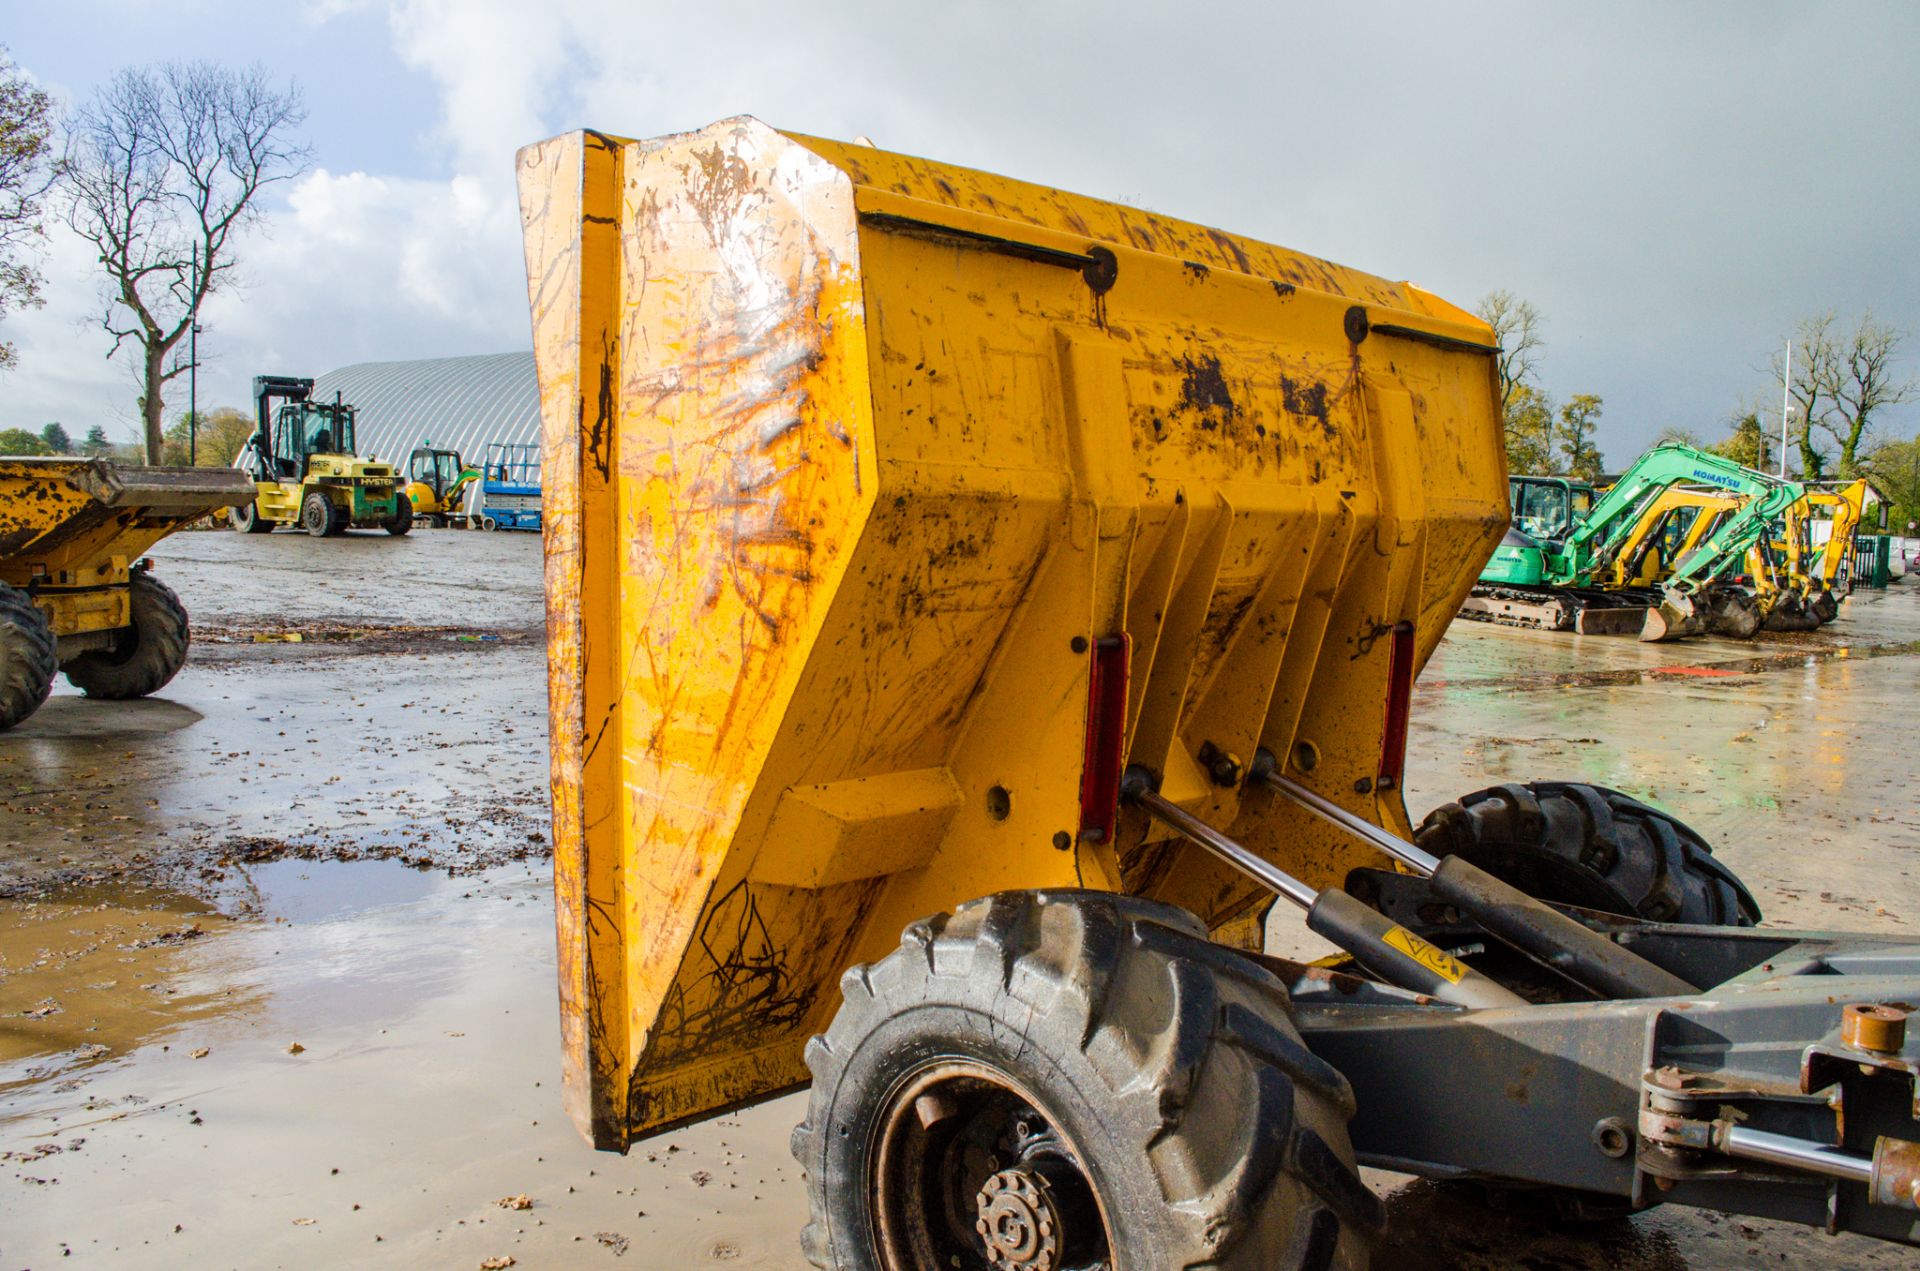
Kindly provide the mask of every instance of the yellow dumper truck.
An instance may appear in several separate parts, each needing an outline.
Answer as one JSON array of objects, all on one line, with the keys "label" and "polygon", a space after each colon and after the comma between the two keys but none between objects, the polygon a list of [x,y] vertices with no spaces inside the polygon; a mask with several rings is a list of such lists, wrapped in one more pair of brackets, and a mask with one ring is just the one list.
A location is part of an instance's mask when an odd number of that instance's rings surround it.
[{"label": "yellow dumper truck", "polygon": [[[1920,1002],[1920,943],[1755,929],[1752,897],[1684,824],[1613,790],[1555,782],[1493,787],[1411,824],[1402,798],[1410,688],[1509,521],[1492,334],[1478,319],[1416,287],[1154,213],[740,118],[652,142],[578,131],[521,151],[520,186],[544,429],[552,784],[566,1101],[584,1134],[611,1151],[685,1121],[812,1085],[793,1143],[813,1206],[802,1247],[822,1269],[1362,1268],[1384,1215],[1357,1164],[1531,1191],[1582,1213],[1685,1202],[1915,1240],[1920,1144],[1902,1002]],[[1298,905],[1345,960],[1310,966],[1250,951],[1273,897]]]},{"label": "yellow dumper truck", "polygon": [[186,612],[172,590],[152,575],[141,555],[163,537],[206,515],[248,502],[255,488],[243,473],[227,468],[124,467],[99,458],[0,457],[0,731],[14,726],[41,707],[58,671],[93,698],[131,698],[149,695],[165,685],[184,663],[190,635]]}]

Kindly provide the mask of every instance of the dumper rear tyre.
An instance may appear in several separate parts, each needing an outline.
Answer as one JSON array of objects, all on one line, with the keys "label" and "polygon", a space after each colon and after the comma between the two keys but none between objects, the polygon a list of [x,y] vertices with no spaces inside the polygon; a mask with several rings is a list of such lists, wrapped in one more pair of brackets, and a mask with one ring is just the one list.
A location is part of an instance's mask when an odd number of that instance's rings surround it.
[{"label": "dumper rear tyre", "polygon": [[[1416,833],[1416,844],[1437,856],[1457,855],[1539,899],[1656,921],[1708,925],[1751,926],[1762,916],[1753,896],[1699,834],[1677,819],[1617,790],[1565,781],[1495,786],[1430,811]],[[1488,1184],[1464,1184],[1495,1206],[1531,1209],[1570,1222],[1611,1221],[1636,1211],[1626,1198],[1551,1187]]]},{"label": "dumper rear tyre", "polygon": [[1496,785],[1430,811],[1415,835],[1418,846],[1437,856],[1456,855],[1540,899],[1656,921],[1708,925],[1751,926],[1762,916],[1752,894],[1698,833],[1677,819],[1617,790],[1565,781]]},{"label": "dumper rear tyre", "polygon": [[813,1095],[791,1146],[807,1175],[811,1217],[801,1242],[812,1265],[837,1271],[934,1271],[950,1267],[1051,1271],[1097,1265],[1128,1271],[1199,1267],[1360,1271],[1384,1222],[1382,1205],[1358,1177],[1347,1131],[1354,1100],[1345,1078],[1306,1048],[1291,1023],[1285,987],[1255,962],[1207,941],[1204,927],[1185,911],[1115,894],[1064,891],[1003,893],[910,926],[895,953],[842,977],[843,1003],[828,1032],[807,1044]]},{"label": "dumper rear tyre", "polygon": [[0,732],[11,728],[35,713],[48,697],[57,665],[55,639],[46,615],[22,591],[0,583]]},{"label": "dumper rear tyre", "polygon": [[132,626],[122,634],[114,649],[80,655],[61,667],[70,683],[94,699],[128,699],[149,696],[168,683],[184,663],[190,639],[187,613],[172,589],[143,571],[131,579]]}]

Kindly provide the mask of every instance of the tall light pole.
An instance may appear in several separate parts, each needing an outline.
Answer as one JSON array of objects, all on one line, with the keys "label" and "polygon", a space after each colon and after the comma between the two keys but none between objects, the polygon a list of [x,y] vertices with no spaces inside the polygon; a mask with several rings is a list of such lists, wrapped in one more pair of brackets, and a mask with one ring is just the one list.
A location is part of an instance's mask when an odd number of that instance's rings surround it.
[{"label": "tall light pole", "polygon": [[202,329],[197,320],[197,309],[199,289],[198,268],[198,243],[193,245],[193,277],[192,292],[194,299],[189,331],[190,346],[189,359],[189,467],[197,467],[197,336]]},{"label": "tall light pole", "polygon": [[1790,337],[1786,344],[1785,360],[1783,366],[1783,401],[1782,424],[1782,443],[1780,459],[1780,479],[1785,480],[1787,473],[1788,423],[1791,414],[1790,394],[1792,342]]},{"label": "tall light pole", "polygon": [[189,467],[197,467],[197,335],[203,329],[195,320],[190,328],[189,407]]},{"label": "tall light pole", "polygon": [[200,243],[194,245],[194,310],[186,331],[186,467],[200,468]]}]

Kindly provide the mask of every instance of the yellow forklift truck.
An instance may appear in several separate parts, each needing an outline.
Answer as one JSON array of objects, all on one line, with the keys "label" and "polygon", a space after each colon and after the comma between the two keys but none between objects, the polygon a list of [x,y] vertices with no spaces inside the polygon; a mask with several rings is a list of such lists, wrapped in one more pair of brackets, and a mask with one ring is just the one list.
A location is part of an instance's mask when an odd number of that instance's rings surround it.
[{"label": "yellow forklift truck", "polygon": [[267,533],[279,526],[297,526],[316,538],[338,535],[350,528],[379,528],[398,538],[411,530],[414,510],[394,466],[355,454],[356,408],[337,399],[331,403],[312,400],[313,379],[278,376],[254,377],[257,429],[233,463],[255,481],[256,499],[231,511],[232,527],[246,533]]},{"label": "yellow forklift truck", "polygon": [[[1584,1213],[1689,1204],[1920,1243],[1920,1135],[1907,1011],[1920,1000],[1920,939],[1757,928],[1754,900],[1694,831],[1624,793],[1560,781],[1494,785],[1411,823],[1402,795],[1412,686],[1510,521],[1492,331],[1423,289],[1163,215],[740,118],[652,142],[581,130],[522,150],[518,166],[544,434],[551,773],[565,1102],[590,1140],[616,1152],[677,1125],[811,1085],[792,1143],[811,1205],[803,1255],[833,1271],[1361,1270],[1386,1216],[1359,1164],[1553,1197]],[[1347,960],[1309,965],[1226,944],[1279,896]]]},{"label": "yellow forklift truck", "polygon": [[124,699],[146,696],[163,687],[183,665],[191,635],[186,611],[173,591],[153,575],[142,554],[166,535],[208,515],[250,501],[255,490],[243,474],[228,468],[175,468],[120,466],[99,458],[0,458],[0,732],[22,722],[45,702],[57,671],[92,698]]}]

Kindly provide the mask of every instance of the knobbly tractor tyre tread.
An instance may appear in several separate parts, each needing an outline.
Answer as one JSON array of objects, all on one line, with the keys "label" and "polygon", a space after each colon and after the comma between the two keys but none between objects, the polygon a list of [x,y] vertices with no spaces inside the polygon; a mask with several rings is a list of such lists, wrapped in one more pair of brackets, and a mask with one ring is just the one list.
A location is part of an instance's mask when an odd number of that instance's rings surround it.
[{"label": "knobbly tractor tyre tread", "polygon": [[1416,832],[1417,845],[1436,856],[1457,855],[1539,898],[1663,922],[1751,927],[1762,915],[1751,893],[1698,833],[1679,820],[1624,793],[1599,786],[1565,782],[1496,785],[1432,810]]},{"label": "knobbly tractor tyre tread", "polygon": [[132,626],[116,649],[79,655],[61,668],[69,682],[92,698],[119,700],[144,697],[157,691],[172,679],[184,663],[191,638],[187,613],[175,593],[165,584],[144,572],[134,574],[131,583]]},{"label": "knobbly tractor tyre tread", "polygon": [[[1583,783],[1536,782],[1494,786],[1432,810],[1415,833],[1416,844],[1437,856],[1458,855],[1540,899],[1657,921],[1751,927],[1762,917],[1754,897],[1698,833],[1679,820],[1619,791]],[[1557,1188],[1486,1184],[1460,1185],[1495,1206],[1532,1209],[1572,1223],[1610,1221],[1636,1212],[1628,1199]]]},{"label": "knobbly tractor tyre tread", "polygon": [[12,728],[36,712],[48,697],[57,667],[56,644],[48,619],[23,591],[0,583],[0,732]]},{"label": "knobbly tractor tyre tread", "polygon": [[1208,940],[1200,922],[1183,910],[1115,893],[1062,891],[1002,893],[911,925],[897,950],[873,965],[853,967],[842,978],[843,1003],[829,1029],[806,1046],[813,1084],[806,1120],[793,1132],[792,1150],[807,1173],[810,1215],[801,1246],[813,1266],[834,1271],[892,1271],[877,1250],[873,1157],[886,1101],[923,1066],[957,1054],[1004,1069],[1034,1094],[1034,1104],[1074,1145],[1106,1215],[1118,1271],[1161,1271],[1200,1266],[1228,1271],[1362,1271],[1384,1220],[1384,1208],[1358,1175],[1347,1133],[1354,1098],[1346,1079],[1307,1049],[1292,1025],[1287,991],[1265,968]]}]

